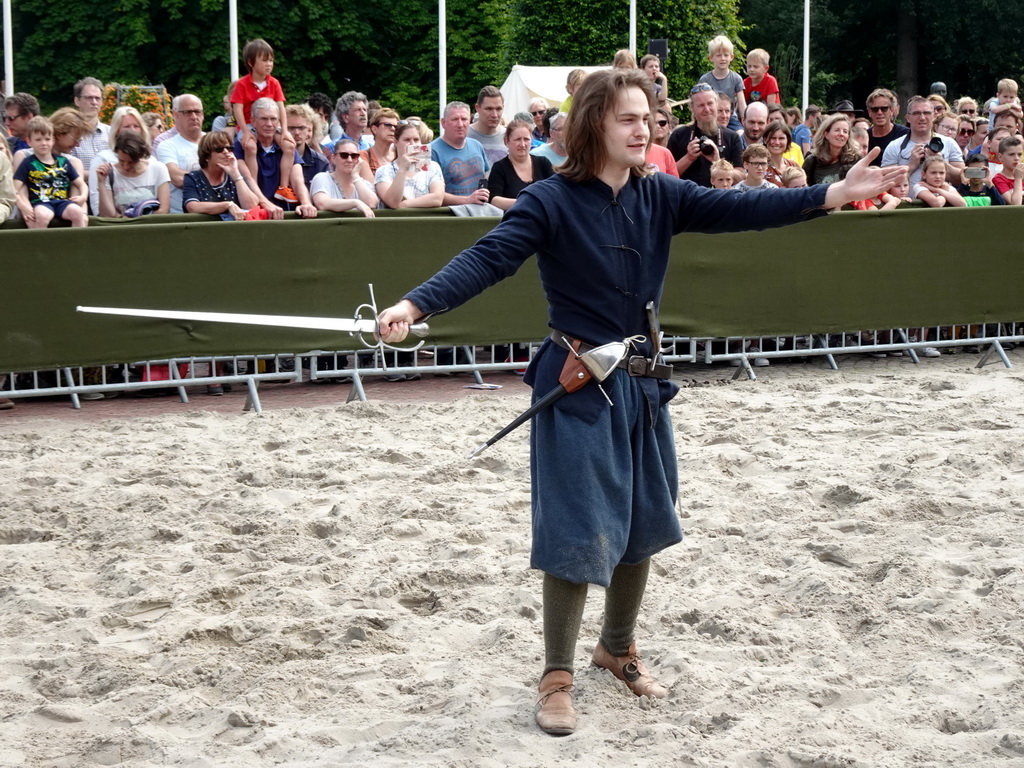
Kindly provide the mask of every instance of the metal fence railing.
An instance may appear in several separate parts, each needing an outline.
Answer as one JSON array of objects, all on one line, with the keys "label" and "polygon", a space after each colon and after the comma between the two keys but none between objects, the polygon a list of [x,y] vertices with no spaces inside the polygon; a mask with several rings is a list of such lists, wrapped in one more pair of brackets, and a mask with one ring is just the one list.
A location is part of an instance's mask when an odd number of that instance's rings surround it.
[{"label": "metal fence railing", "polygon": [[[262,412],[258,388],[261,381],[292,382],[334,379],[351,382],[348,400],[367,400],[363,379],[382,376],[394,380],[413,380],[426,375],[472,374],[476,383],[483,386],[485,374],[510,371],[523,372],[541,342],[480,346],[424,347],[414,352],[371,349],[345,350],[315,350],[300,354],[269,354],[157,360],[101,366],[75,366],[25,372],[8,372],[0,396],[14,399],[47,396],[69,396],[73,408],[81,408],[81,401],[122,393],[172,389],[183,403],[189,402],[189,389],[244,385],[247,395],[244,409]],[[916,364],[923,355],[959,347],[974,347],[983,352],[976,366],[985,366],[995,354],[1007,368],[1013,367],[1004,350],[1024,340],[1024,323],[1011,322],[779,336],[712,338],[669,337],[664,342],[665,359],[670,363],[730,364],[736,367],[734,378],[744,374],[755,380],[755,368],[784,358],[823,357],[834,371],[838,369],[837,355],[907,356]]]}]

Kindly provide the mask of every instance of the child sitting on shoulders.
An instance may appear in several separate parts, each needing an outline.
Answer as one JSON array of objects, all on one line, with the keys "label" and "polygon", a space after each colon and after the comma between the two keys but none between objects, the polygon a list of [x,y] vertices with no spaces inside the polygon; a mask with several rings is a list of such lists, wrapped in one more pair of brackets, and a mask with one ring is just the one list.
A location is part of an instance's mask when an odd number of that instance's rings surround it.
[{"label": "child sitting on shoulders", "polygon": [[1022,181],[1024,181],[1024,166],[1021,161],[1024,154],[1024,139],[1016,135],[1012,135],[999,141],[999,161],[1002,165],[1002,170],[992,178],[992,182],[996,189],[1001,193],[1006,204],[1013,205],[1022,205]]},{"label": "child sitting on shoulders", "polygon": [[778,83],[773,75],[768,74],[770,55],[763,49],[757,48],[750,51],[746,58],[748,77],[743,80],[745,102],[749,104],[755,102],[762,102],[769,106],[780,104],[780,93]]},{"label": "child sitting on shoulders", "polygon": [[[250,73],[237,80],[230,97],[232,112],[239,133],[237,137],[244,151],[244,160],[253,178],[258,178],[257,155],[257,144],[252,126],[251,109],[257,99],[267,97],[277,103],[279,109],[280,131],[277,141],[281,148],[280,180],[290,179],[294,157],[295,143],[290,133],[286,130],[287,122],[284,93],[279,81],[271,75],[274,64],[274,50],[263,38],[247,42],[243,49],[243,58]],[[292,204],[298,204],[299,200],[292,188],[282,184],[273,196],[277,199]]]},{"label": "child sitting on shoulders", "polygon": [[765,190],[776,190],[777,186],[765,178],[770,162],[770,152],[763,144],[752,144],[744,150],[742,157],[744,168],[747,174],[734,188],[739,192],[744,193]]},{"label": "child sitting on shoulders", "polygon": [[969,207],[976,206],[1006,205],[1002,195],[989,180],[990,173],[987,160],[982,154],[978,153],[973,155],[968,155],[965,159],[966,166],[963,172],[965,183],[958,184],[956,188]]},{"label": "child sitting on shoulders", "polygon": [[921,166],[922,170],[921,181],[912,187],[912,196],[924,202],[930,207],[966,207],[966,202],[946,180],[946,170],[944,158],[940,155],[932,155],[924,159]]},{"label": "child sitting on shoulders", "polygon": [[784,169],[782,173],[783,188],[800,188],[808,186],[806,174],[802,168],[792,167]]},{"label": "child sitting on shoulders", "polygon": [[711,177],[711,184],[713,188],[725,190],[733,188],[735,183],[735,171],[734,167],[728,160],[720,159],[712,164],[710,169]]}]

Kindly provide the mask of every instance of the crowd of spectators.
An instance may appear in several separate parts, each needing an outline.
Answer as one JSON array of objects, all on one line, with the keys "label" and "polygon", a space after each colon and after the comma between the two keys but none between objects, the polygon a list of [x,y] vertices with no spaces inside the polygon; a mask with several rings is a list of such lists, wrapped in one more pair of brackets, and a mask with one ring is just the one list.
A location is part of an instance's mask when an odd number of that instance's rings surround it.
[{"label": "crowd of spectators", "polygon": [[[502,215],[528,185],[549,177],[566,159],[565,124],[572,107],[572,95],[587,73],[573,69],[566,82],[567,98],[558,105],[535,97],[524,114],[506,115],[504,96],[493,84],[482,86],[473,105],[453,100],[440,114],[438,138],[422,118],[406,117],[354,90],[335,100],[320,92],[288,104],[283,84],[273,77],[274,51],[264,40],[253,40],[242,50],[248,73],[230,85],[207,133],[205,106],[195,94],[179,94],[172,99],[173,126],[166,128],[162,115],[119,106],[108,125],[99,121],[104,83],[86,76],[71,88],[72,104],[43,117],[36,97],[15,92],[3,101],[4,142],[0,148],[0,222],[19,215],[31,229],[46,227],[55,217],[85,227],[89,216],[132,217],[170,213],[204,213],[227,220],[282,219],[287,210],[309,219],[321,211],[353,211],[370,218],[378,208],[449,206],[462,215]],[[960,97],[948,102],[944,85],[935,82],[928,95],[909,98],[900,122],[901,106],[893,91],[879,87],[866,96],[863,110],[847,99],[830,109],[787,107],[771,70],[770,53],[756,48],[745,55],[746,79],[734,70],[734,45],[721,35],[708,42],[709,71],[699,78],[683,101],[670,101],[661,61],[651,53],[637,62],[629,51],[618,51],[611,66],[642,69],[651,80],[656,99],[648,167],[706,186],[746,193],[837,181],[865,154],[877,151],[874,164],[907,166],[910,182],[853,208],[886,209],[917,200],[931,207],[1022,204],[1024,175],[1021,105],[1016,81],[1002,78],[989,98]],[[686,106],[691,119],[681,124],[673,110]]]}]

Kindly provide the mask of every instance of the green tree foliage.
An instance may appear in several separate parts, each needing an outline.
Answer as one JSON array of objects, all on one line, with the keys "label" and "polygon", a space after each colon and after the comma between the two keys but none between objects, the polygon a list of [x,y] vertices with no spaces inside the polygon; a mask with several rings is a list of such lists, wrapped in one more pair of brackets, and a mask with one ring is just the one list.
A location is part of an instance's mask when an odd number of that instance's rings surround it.
[{"label": "green tree foliage", "polygon": [[[879,86],[898,90],[904,102],[910,93],[926,91],[933,80],[946,82],[951,99],[964,94],[983,99],[994,94],[996,80],[1005,77],[1020,78],[1024,67],[1024,52],[1013,35],[993,34],[989,19],[998,19],[999,29],[1018,29],[1024,26],[1024,4],[979,0],[968,7],[950,0],[863,0],[854,4],[837,0],[811,0],[811,101],[828,106],[845,97],[861,106],[870,91]],[[772,70],[779,79],[785,103],[798,103],[802,72],[803,0],[741,0],[741,16],[750,27],[746,34],[750,47],[763,47],[773,55]],[[903,71],[897,62],[901,59],[912,63],[910,71]]]},{"label": "green tree foliage", "polygon": [[[629,46],[629,6],[624,0],[569,0],[560,3],[546,4],[525,0],[512,0],[512,17],[508,37],[507,65],[561,66],[609,64],[616,50]],[[662,0],[658,2],[639,2],[637,13],[638,58],[644,54],[648,39],[667,39],[669,48],[669,57],[663,68],[669,83],[670,98],[684,98],[695,81],[711,68],[707,53],[707,41],[720,34],[728,36],[739,49],[742,45],[743,26],[738,15],[738,0]]]},{"label": "green tree foliage", "polygon": [[[71,103],[72,84],[85,75],[128,84],[164,84],[172,94],[192,91],[203,99],[210,119],[217,111],[230,80],[228,3],[224,0],[97,0],[87,3],[51,3],[38,0],[20,0],[13,5],[16,88],[36,94],[47,111]],[[403,114],[417,113],[433,121],[438,111],[437,3],[390,0],[356,3],[327,0],[247,0],[238,4],[240,49],[246,40],[263,36],[275,49],[275,74],[281,81],[289,101],[299,101],[317,90],[336,98],[347,90],[359,90],[396,108]],[[478,88],[490,83],[501,85],[507,72],[502,61],[508,19],[508,0],[448,0],[448,98],[474,101]]]}]

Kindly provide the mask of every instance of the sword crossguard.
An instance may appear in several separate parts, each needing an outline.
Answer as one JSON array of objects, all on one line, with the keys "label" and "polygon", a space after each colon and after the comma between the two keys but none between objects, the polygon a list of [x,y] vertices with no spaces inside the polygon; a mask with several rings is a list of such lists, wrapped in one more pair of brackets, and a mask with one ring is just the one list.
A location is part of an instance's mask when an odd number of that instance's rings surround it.
[{"label": "sword crossguard", "polygon": [[379,333],[378,312],[372,282],[368,287],[370,295],[370,302],[359,305],[355,310],[354,319],[358,321],[364,321],[363,312],[368,311],[374,324],[374,332],[372,341],[366,338],[365,332],[361,331],[353,334],[357,336],[362,344],[369,349],[376,349],[382,352],[386,349],[402,352],[416,351],[427,343],[422,339],[430,333],[428,323],[417,323],[409,327],[410,332],[421,339],[418,343],[410,347],[400,347],[383,341]]}]

